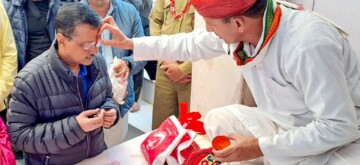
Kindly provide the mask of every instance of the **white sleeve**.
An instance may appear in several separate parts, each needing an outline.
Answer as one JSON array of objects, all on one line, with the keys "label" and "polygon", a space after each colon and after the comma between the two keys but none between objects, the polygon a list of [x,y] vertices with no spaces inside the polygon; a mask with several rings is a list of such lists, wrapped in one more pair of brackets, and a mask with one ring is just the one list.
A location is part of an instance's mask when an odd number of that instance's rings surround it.
[{"label": "white sleeve", "polygon": [[219,56],[225,54],[223,46],[223,41],[213,33],[209,33],[204,29],[197,29],[190,33],[181,33],[173,35],[168,35],[156,36],[137,38],[133,38],[134,46],[134,59],[138,61],[139,60],[164,60],[177,61],[175,60],[184,61],[194,61],[202,59],[208,59]]},{"label": "white sleeve", "polygon": [[[301,48],[297,47],[294,52],[288,60],[284,67],[284,71],[289,80],[303,95],[304,102],[313,113],[314,119],[305,126],[291,129],[283,133],[268,137],[263,137],[259,139],[260,147],[265,156],[274,160],[304,157],[321,154],[340,146],[345,145],[359,138],[358,124],[355,106],[349,91],[346,72],[346,65],[348,65],[352,55],[344,54],[344,49],[350,48],[344,39],[342,46],[340,42],[326,41],[318,41]],[[352,61],[359,64],[358,60]]]}]

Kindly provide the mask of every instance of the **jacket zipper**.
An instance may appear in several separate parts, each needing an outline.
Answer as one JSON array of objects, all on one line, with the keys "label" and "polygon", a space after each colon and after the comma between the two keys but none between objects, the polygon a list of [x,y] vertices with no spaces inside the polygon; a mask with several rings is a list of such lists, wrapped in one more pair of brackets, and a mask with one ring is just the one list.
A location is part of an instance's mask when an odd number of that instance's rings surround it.
[{"label": "jacket zipper", "polygon": [[86,98],[85,102],[86,100],[85,105],[88,106],[87,104],[89,104],[87,102],[89,98],[89,94],[94,85],[98,78],[100,74],[100,71],[97,75],[96,79],[95,80],[91,86],[88,91],[88,93],[86,97]]}]

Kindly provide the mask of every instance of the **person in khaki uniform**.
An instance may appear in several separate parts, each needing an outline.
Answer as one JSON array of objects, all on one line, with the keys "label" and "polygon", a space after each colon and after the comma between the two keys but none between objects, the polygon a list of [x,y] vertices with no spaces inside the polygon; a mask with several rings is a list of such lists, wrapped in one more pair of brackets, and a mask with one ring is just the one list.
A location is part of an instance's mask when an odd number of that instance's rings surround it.
[{"label": "person in khaki uniform", "polygon": [[[153,109],[152,129],[156,129],[166,118],[172,115],[179,116],[179,102],[187,102],[190,106],[191,80],[192,65],[191,62],[175,61],[158,61],[156,77],[155,93]],[[194,28],[194,9],[189,0],[157,0],[150,16],[150,35],[169,35],[184,32],[191,32]],[[171,7],[176,10],[171,11]]]}]

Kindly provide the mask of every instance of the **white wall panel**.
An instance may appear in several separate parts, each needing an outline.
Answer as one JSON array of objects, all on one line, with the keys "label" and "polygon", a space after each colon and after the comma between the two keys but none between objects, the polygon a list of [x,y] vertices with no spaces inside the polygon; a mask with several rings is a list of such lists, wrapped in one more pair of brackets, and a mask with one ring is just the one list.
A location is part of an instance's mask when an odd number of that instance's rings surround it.
[{"label": "white wall panel", "polygon": [[318,13],[335,22],[345,29],[344,30],[350,34],[349,38],[348,38],[354,49],[360,57],[360,10],[358,9],[360,6],[360,0],[340,0],[342,1],[336,0],[287,0],[289,2],[302,5],[306,8],[314,11]]},{"label": "white wall panel", "polygon": [[[226,105],[238,103],[240,100],[240,88],[242,87],[241,74],[234,61],[231,56],[225,55],[216,58],[204,61],[205,60],[198,61],[193,63],[192,76],[191,108],[191,111],[197,111],[201,112],[203,118],[209,110]],[[196,13],[195,18],[195,28],[205,27],[205,24],[201,16]]]},{"label": "white wall panel", "polygon": [[314,0],[286,0],[289,2],[300,5],[304,6],[306,9],[312,10],[313,8]]},{"label": "white wall panel", "polygon": [[316,0],[314,6],[314,11],[319,13],[324,16],[337,23],[341,26],[345,28],[346,31],[350,34],[349,39],[349,40],[357,54],[360,56],[360,9],[359,11],[360,4],[360,0],[340,0],[342,1],[336,0]]}]

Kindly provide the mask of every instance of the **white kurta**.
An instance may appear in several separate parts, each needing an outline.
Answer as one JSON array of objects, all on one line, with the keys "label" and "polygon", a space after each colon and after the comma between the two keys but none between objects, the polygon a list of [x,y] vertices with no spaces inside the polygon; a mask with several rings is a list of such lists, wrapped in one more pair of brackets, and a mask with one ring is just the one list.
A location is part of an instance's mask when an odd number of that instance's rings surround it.
[{"label": "white kurta", "polygon": [[[301,162],[305,164],[325,164],[337,149],[354,141],[359,138],[360,96],[360,65],[359,58],[351,48],[347,40],[343,38],[337,30],[326,22],[308,12],[299,12],[282,7],[282,17],[278,30],[270,44],[266,53],[260,54],[250,63],[241,67],[241,71],[253,94],[259,109],[272,121],[278,126],[279,130],[278,134],[266,137],[259,137],[260,148],[268,161],[275,164],[293,164]],[[207,59],[224,54],[223,41],[213,34],[201,29],[188,34],[179,34],[175,36],[166,36],[134,39],[134,52],[136,60],[150,60],[159,59],[187,61],[192,60]],[[360,148],[355,146],[356,151],[360,153]]]}]

